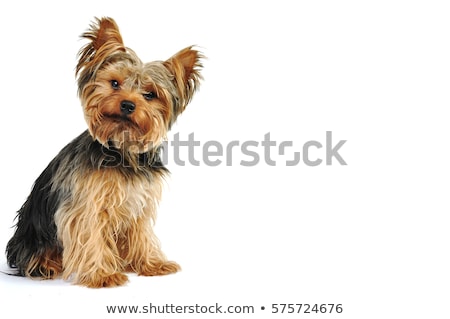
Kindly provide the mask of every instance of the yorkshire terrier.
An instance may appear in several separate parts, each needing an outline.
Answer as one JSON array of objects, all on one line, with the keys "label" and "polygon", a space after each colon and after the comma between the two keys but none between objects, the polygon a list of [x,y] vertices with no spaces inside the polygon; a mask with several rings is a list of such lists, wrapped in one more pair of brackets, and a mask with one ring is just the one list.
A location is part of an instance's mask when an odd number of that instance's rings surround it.
[{"label": "yorkshire terrier", "polygon": [[183,49],[167,60],[143,63],[132,50],[124,46],[117,24],[110,18],[96,19],[81,37],[89,41],[79,52],[76,72],[79,96],[88,126],[87,130],[62,149],[37,179],[28,198],[18,212],[16,229],[6,248],[8,266],[16,269],[16,275],[49,279],[60,276],[77,284],[89,287],[107,287],[123,285],[128,279],[125,272],[133,272],[145,276],[164,275],[180,271],[179,265],[165,257],[152,227],[161,193],[163,180],[168,171],[163,165],[160,154],[163,140],[177,117],[191,100],[201,81],[202,54],[190,47]]}]

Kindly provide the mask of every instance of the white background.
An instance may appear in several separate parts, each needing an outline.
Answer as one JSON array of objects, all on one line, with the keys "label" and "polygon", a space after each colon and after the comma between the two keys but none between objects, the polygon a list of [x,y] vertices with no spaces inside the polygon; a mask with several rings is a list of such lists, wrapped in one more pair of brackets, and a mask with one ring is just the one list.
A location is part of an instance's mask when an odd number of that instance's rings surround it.
[{"label": "white background", "polygon": [[[148,278],[131,275],[127,286],[110,289],[86,289],[61,280],[37,281],[0,274],[1,312],[21,317],[83,317],[108,318],[105,305],[197,304],[254,305],[255,315],[216,315],[231,318],[294,318],[302,315],[270,314],[272,303],[343,303],[344,311],[341,315],[303,315],[309,318],[450,318],[449,150],[450,24],[450,8],[442,1],[207,1],[91,1],[55,2],[42,1],[12,1],[2,4],[0,15],[1,164],[0,246],[2,251],[13,232],[14,216],[29,193],[33,182],[58,151],[86,128],[76,90],[74,71],[77,50],[85,43],[78,38],[95,16],[111,16],[118,22],[125,44],[134,49],[144,61],[165,59],[188,45],[198,44],[206,57],[202,87],[172,130],[184,138],[193,131],[198,141],[261,141],[268,131],[276,142],[293,141],[291,155],[310,139],[325,143],[325,131],[333,131],[333,140],[348,140],[339,152],[349,165],[285,166],[286,156],[274,156],[276,167],[267,166],[262,159],[257,167],[240,167],[238,153],[232,166],[170,166],[172,174],[164,193],[156,228],[166,255],[182,265],[182,272],[167,277]],[[156,318],[189,318],[193,315],[152,315]],[[0,254],[0,269],[7,273],[6,257]]]}]

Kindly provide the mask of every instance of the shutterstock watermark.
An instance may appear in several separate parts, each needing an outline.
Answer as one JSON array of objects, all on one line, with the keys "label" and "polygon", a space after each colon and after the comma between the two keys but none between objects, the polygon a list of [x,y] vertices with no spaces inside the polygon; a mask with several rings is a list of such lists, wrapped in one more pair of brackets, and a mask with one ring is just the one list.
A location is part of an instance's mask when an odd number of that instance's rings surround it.
[{"label": "shutterstock watermark", "polygon": [[[259,165],[278,166],[276,165],[295,166],[302,163],[307,166],[332,165],[347,165],[347,164],[340,152],[347,140],[340,140],[336,143],[333,142],[333,133],[330,131],[326,131],[324,142],[313,140],[305,142],[302,146],[300,152],[294,145],[294,141],[283,141],[279,142],[272,140],[270,132],[266,133],[261,141],[250,140],[244,141],[234,140],[224,144],[218,141],[211,140],[203,143],[195,139],[194,133],[190,133],[187,140],[181,140],[178,132],[174,134],[172,142],[165,141],[162,161],[166,164],[169,162],[169,155],[172,159],[174,164],[180,166],[186,166],[186,161],[193,166],[199,166],[203,164],[207,166],[217,166],[224,165],[228,166],[237,165],[250,167]],[[241,158],[242,156],[246,157],[238,161],[232,159],[237,157]],[[319,155],[312,155],[313,152],[321,151]],[[294,152],[289,155],[287,154],[289,150]],[[180,156],[187,153],[187,157]],[[286,157],[284,160],[279,157]]]},{"label": "shutterstock watermark", "polygon": [[[348,165],[340,152],[347,141],[343,140],[337,141],[333,140],[333,131],[326,131],[322,140],[311,140],[304,143],[301,146],[295,145],[293,141],[277,141],[272,139],[270,132],[266,133],[260,141],[252,140],[247,140],[243,141],[235,140],[225,143],[213,140],[202,142],[195,139],[195,133],[190,133],[186,139],[181,139],[179,133],[174,134],[171,141],[164,141],[162,145],[161,160],[164,165],[169,164],[173,164],[179,166],[184,166],[188,164],[194,166],[204,165],[213,167],[222,165],[229,166],[237,165],[247,167],[261,165],[276,166],[280,165],[287,166],[295,166],[303,164],[307,166],[316,166],[323,165],[327,166],[336,165]],[[127,141],[127,147],[140,146],[134,145],[132,141]]]}]

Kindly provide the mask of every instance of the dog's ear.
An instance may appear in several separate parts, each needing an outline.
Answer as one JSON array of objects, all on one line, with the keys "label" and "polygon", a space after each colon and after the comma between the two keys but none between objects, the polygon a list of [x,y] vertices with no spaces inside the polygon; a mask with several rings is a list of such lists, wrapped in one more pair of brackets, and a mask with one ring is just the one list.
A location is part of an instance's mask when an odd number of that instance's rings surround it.
[{"label": "dog's ear", "polygon": [[98,50],[102,47],[108,44],[109,45],[120,49],[125,50],[122,38],[118,27],[116,23],[112,18],[105,17],[101,19],[96,18],[96,23],[91,25],[91,28],[81,36],[92,41],[92,44],[95,50]]},{"label": "dog's ear", "polygon": [[205,57],[191,46],[180,51],[166,61],[164,62],[164,66],[168,69],[173,79],[178,95],[178,101],[177,114],[181,113],[192,98],[199,86],[201,78],[200,70],[202,66],[201,60]]},{"label": "dog's ear", "polygon": [[76,75],[79,75],[79,86],[84,85],[107,58],[117,52],[126,52],[126,50],[118,27],[116,23],[112,18],[105,17],[100,19],[97,17],[88,30],[80,36],[90,41],[83,47],[81,49],[78,54],[79,59],[76,68]]}]

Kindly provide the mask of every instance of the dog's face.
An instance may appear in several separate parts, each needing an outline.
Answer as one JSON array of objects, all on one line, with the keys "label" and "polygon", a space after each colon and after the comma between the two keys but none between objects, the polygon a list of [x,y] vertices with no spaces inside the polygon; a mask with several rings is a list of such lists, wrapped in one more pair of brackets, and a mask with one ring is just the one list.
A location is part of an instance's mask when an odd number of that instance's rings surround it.
[{"label": "dog's face", "polygon": [[[104,18],[99,20],[86,32],[82,36],[90,40],[88,44],[80,50],[77,68],[79,94],[84,110],[85,118],[88,124],[89,130],[94,139],[106,146],[112,145],[118,148],[126,148],[130,152],[137,153],[145,152],[154,147],[158,146],[177,117],[185,108],[191,99],[199,83],[201,77],[199,73],[201,55],[190,47],[179,52],[166,61],[156,61],[148,63],[143,63],[132,50],[124,46],[117,26],[111,18]],[[126,146],[133,145],[132,149]]]}]

